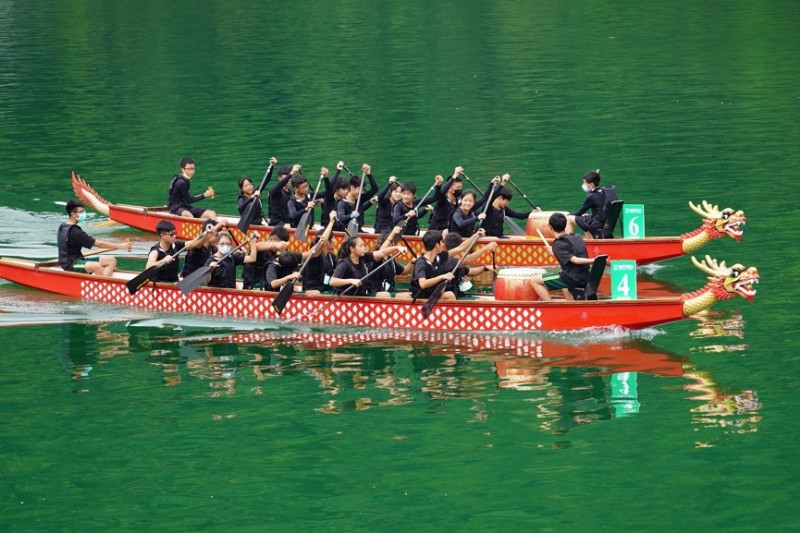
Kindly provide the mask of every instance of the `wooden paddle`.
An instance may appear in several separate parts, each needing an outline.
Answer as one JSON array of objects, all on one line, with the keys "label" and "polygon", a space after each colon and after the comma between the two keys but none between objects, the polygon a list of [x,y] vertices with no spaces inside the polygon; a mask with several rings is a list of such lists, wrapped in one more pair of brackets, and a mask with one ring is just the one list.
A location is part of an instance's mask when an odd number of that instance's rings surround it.
[{"label": "wooden paddle", "polygon": [[539,210],[539,207],[534,204],[527,196],[514,182],[509,179],[508,181],[514,188],[529,204],[533,209],[538,210]]},{"label": "wooden paddle", "polygon": [[[60,264],[60,261],[58,259],[54,260],[34,263],[34,267],[37,268],[43,266],[51,266]],[[113,251],[116,249],[100,249],[100,250],[93,252],[82,254],[82,258],[90,257],[101,254],[107,252]]]},{"label": "wooden paddle", "polygon": [[536,230],[539,236],[543,242],[549,253],[553,254],[553,251],[551,246],[539,228],[536,229]]},{"label": "wooden paddle", "polygon": [[357,235],[359,227],[358,218],[359,214],[359,210],[363,187],[364,182],[366,174],[365,172],[362,172],[361,180],[358,198],[353,212],[351,215],[351,219],[347,226],[346,230],[349,236],[353,236]]},{"label": "wooden paddle", "polygon": [[[212,269],[210,266],[202,266],[178,282],[178,287],[184,295],[188,295],[194,290],[205,282]],[[250,239],[247,239],[229,252],[218,259],[214,258],[214,262],[219,263],[225,260],[248,243]]]},{"label": "wooden paddle", "polygon": [[271,161],[258,188],[259,196],[254,196],[250,203],[246,207],[242,214],[236,227],[243,233],[247,232],[257,211],[261,208],[260,194],[270,177],[274,166]]},{"label": "wooden paddle", "polygon": [[[357,285],[349,285],[333,299],[323,304],[313,312],[304,316],[309,319],[316,315],[323,309],[336,301],[343,296]],[[388,264],[401,255],[401,251],[391,256],[378,267],[374,270],[370,272],[359,280],[361,285],[362,283],[371,276],[379,271]]]},{"label": "wooden paddle", "polygon": [[[146,269],[126,283],[129,293],[133,295],[156,276],[157,272],[167,263],[162,263],[163,259],[156,264]],[[191,248],[185,246],[181,250],[169,256],[173,260],[179,257],[182,253],[187,251]],[[201,235],[196,238],[194,242],[198,242],[204,238],[211,230],[206,230]]]},{"label": "wooden paddle", "polygon": [[[290,280],[282,285],[278,294],[273,301],[272,306],[278,316],[280,315],[291,297],[294,293],[294,285],[296,280]],[[318,247],[322,244],[323,240],[321,238],[311,249],[308,256],[302,264],[299,270],[301,277],[307,265],[314,255]]]},{"label": "wooden paddle", "polygon": [[[443,280],[437,285],[432,294],[422,308],[422,316],[427,319],[431,313],[434,307],[438,302],[446,288],[449,280]],[[460,268],[466,258],[470,253],[480,236],[479,232],[471,237],[471,241],[456,265],[450,272],[455,272]]]},{"label": "wooden paddle", "polygon": [[304,212],[300,219],[294,236],[301,242],[305,243],[307,239],[307,232],[313,207],[315,201],[324,176],[321,174],[313,196],[309,203],[312,207]]}]

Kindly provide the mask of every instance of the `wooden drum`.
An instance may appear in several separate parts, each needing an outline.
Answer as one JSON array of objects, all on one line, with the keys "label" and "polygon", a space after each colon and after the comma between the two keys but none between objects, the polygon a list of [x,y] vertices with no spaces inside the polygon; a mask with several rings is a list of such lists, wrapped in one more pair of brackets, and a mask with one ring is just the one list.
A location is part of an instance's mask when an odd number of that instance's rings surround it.
[{"label": "wooden drum", "polygon": [[540,300],[533,288],[531,280],[546,273],[546,269],[538,268],[523,267],[521,268],[506,268],[499,271],[495,284],[494,295],[497,300],[522,301],[531,301]]},{"label": "wooden drum", "polygon": [[540,240],[539,236],[536,230],[539,229],[546,238],[552,239],[554,235],[548,224],[550,216],[557,211],[533,211],[529,216],[526,226],[526,234],[528,237]]}]

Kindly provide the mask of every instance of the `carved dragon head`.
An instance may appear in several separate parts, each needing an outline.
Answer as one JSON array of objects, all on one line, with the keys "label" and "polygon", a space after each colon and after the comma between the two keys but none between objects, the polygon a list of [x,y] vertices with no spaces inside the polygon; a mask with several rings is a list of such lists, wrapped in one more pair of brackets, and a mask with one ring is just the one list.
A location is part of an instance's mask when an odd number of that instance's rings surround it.
[{"label": "carved dragon head", "polygon": [[695,257],[691,258],[694,265],[699,269],[709,275],[710,289],[718,299],[728,299],[737,294],[752,302],[757,292],[755,286],[759,283],[760,277],[755,267],[747,268],[738,263],[728,268],[724,261],[720,263],[706,255],[702,261],[697,261]]},{"label": "carved dragon head", "polygon": [[720,210],[718,206],[709,204],[706,200],[702,200],[702,207],[694,205],[690,200],[689,205],[691,209],[705,219],[703,229],[708,233],[711,238],[720,238],[727,235],[738,241],[741,239],[744,229],[743,227],[746,223],[746,217],[743,211],[735,211],[731,208],[727,208]]}]

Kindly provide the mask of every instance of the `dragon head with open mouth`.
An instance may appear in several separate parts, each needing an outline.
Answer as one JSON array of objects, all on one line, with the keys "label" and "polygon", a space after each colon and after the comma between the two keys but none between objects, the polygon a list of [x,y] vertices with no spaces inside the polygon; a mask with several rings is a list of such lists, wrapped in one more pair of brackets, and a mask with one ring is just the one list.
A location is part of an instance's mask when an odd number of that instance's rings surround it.
[{"label": "dragon head with open mouth", "polygon": [[696,267],[709,275],[709,288],[717,299],[728,299],[738,295],[752,302],[755,297],[757,291],[755,287],[759,282],[760,278],[756,267],[747,268],[738,263],[728,267],[723,260],[721,264],[707,255],[701,262],[692,257],[692,261]]},{"label": "dragon head with open mouth", "polygon": [[709,238],[713,239],[720,238],[727,235],[738,241],[741,239],[744,229],[743,227],[746,223],[746,216],[742,210],[735,211],[731,208],[727,208],[720,210],[718,206],[709,204],[706,200],[702,200],[702,207],[694,205],[690,200],[689,204],[690,208],[705,219],[703,230],[707,233]]}]

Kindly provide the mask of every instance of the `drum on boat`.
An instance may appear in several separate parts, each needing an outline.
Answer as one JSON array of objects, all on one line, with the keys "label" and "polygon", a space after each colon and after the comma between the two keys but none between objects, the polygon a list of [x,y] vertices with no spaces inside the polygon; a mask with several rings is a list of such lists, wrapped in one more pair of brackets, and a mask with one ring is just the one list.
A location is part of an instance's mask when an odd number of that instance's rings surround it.
[{"label": "drum on boat", "polygon": [[539,300],[539,297],[533,288],[531,280],[546,273],[546,269],[526,267],[519,268],[505,268],[499,271],[495,282],[494,295],[497,300],[524,301],[534,301]]},{"label": "drum on boat", "polygon": [[[529,216],[526,225],[526,236],[538,239],[540,238],[536,230],[539,229],[546,238],[554,238],[554,235],[548,223],[551,215],[560,211],[532,211]],[[567,212],[563,212],[562,213],[567,214]]]}]

